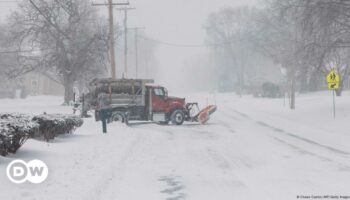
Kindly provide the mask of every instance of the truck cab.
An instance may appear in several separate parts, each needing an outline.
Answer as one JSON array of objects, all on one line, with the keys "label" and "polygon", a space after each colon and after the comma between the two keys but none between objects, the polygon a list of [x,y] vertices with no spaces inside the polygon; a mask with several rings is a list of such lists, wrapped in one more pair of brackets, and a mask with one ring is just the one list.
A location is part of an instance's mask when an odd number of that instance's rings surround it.
[{"label": "truck cab", "polygon": [[146,85],[146,97],[148,97],[146,100],[146,104],[149,109],[149,114],[151,114],[153,121],[157,121],[161,123],[169,123],[169,121],[173,121],[171,122],[178,125],[182,124],[185,119],[187,113],[186,112],[185,98],[169,97],[168,92],[166,88],[161,86]]}]

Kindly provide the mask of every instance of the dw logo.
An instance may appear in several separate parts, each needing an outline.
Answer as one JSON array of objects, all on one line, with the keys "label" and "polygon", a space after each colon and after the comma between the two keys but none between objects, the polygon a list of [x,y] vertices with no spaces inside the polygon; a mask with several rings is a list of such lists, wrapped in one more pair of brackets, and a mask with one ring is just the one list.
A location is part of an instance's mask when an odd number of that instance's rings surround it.
[{"label": "dw logo", "polygon": [[46,179],[48,175],[48,168],[46,164],[43,161],[39,160],[33,160],[27,163],[25,161],[21,160],[14,160],[7,166],[7,170],[6,172],[8,177],[11,182],[18,184],[24,183],[24,182],[28,181],[32,183],[37,184],[41,183],[46,180]]}]

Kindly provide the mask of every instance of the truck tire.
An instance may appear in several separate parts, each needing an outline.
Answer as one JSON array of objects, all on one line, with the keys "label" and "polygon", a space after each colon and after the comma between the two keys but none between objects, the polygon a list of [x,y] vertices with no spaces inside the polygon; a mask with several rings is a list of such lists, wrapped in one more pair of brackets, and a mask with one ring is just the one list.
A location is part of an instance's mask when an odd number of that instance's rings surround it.
[{"label": "truck tire", "polygon": [[119,122],[124,123],[125,121],[125,117],[124,113],[120,112],[114,112],[111,117],[111,120],[109,121],[114,122]]},{"label": "truck tire", "polygon": [[170,117],[172,124],[177,125],[182,125],[184,121],[185,115],[184,117],[184,112],[182,110],[178,109],[176,110],[174,110]]}]

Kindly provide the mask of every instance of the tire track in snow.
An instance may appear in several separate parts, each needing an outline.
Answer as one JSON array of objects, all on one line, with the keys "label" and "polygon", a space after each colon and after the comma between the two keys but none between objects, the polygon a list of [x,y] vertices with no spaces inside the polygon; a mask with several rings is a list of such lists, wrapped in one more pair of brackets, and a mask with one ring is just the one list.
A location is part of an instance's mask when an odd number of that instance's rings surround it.
[{"label": "tire track in snow", "polygon": [[[138,136],[139,137],[135,137],[128,142],[125,147],[127,148],[120,154],[121,156],[116,160],[112,160],[116,158],[109,157],[110,161],[109,159],[111,166],[110,164],[109,170],[103,174],[100,175],[104,177],[103,182],[97,183],[94,185],[98,186],[96,189],[94,194],[89,194],[86,199],[105,199],[105,195],[104,192],[109,191],[114,191],[111,187],[115,181],[120,179],[120,176],[123,176],[122,171],[122,170],[126,168],[125,164],[127,164],[127,161],[133,157],[129,155],[132,155],[137,145],[142,139],[142,138]],[[110,142],[108,150],[109,149],[113,151],[113,148],[114,144]],[[110,152],[113,157],[114,152]],[[106,156],[110,156],[108,155],[103,155]],[[107,164],[109,163],[104,163]],[[93,198],[91,197],[94,196]]]},{"label": "tire track in snow", "polygon": [[325,145],[314,141],[300,136],[292,133],[287,132],[284,130],[271,125],[261,121],[256,121],[247,115],[238,111],[234,109],[230,108],[230,110],[234,111],[234,112],[243,117],[252,121],[253,121],[259,125],[264,127],[269,128],[276,132],[282,133],[290,137],[292,137],[299,140],[325,149],[332,152],[348,156],[350,155],[350,153],[345,151],[340,150],[336,148]]},{"label": "tire track in snow", "polygon": [[338,166],[342,171],[346,171],[350,172],[350,166],[347,165],[337,161],[328,157],[323,156],[318,154],[316,154],[310,151],[308,151],[290,143],[277,137],[273,137],[275,140],[286,145],[295,150],[303,154],[309,155],[315,157],[316,157],[322,161],[328,162],[331,163],[336,163]]},{"label": "tire track in snow", "polygon": [[[282,134],[287,137],[295,139],[299,141],[301,141],[313,146],[327,151],[342,157],[346,161],[348,160],[350,153],[325,145],[319,143],[314,141],[297,135],[292,133],[290,133],[261,121],[257,121],[247,115],[236,110],[232,108],[228,109],[231,110],[241,117],[259,125],[262,127],[266,128],[275,132]],[[307,155],[313,156],[321,160],[322,161],[326,161],[330,162],[335,163],[342,169],[345,169],[345,171],[350,171],[350,167],[349,164],[346,164],[335,160],[335,159],[331,158],[328,156],[318,154],[304,148],[300,147],[300,145],[290,143],[277,136],[276,135],[272,136],[269,134],[273,139],[288,146],[294,150],[298,151],[300,153],[309,154]],[[225,114],[230,116],[232,114],[226,113]]]},{"label": "tire track in snow", "polygon": [[346,156],[350,155],[350,153],[325,145],[321,144],[312,140],[302,137],[292,133],[287,132],[282,129],[277,128],[264,122],[260,121],[255,121],[260,125],[269,128],[276,132],[282,133],[289,136],[294,138],[308,143],[311,144],[321,147],[328,150],[339,154],[346,155]]},{"label": "tire track in snow", "polygon": [[[232,127],[230,127],[228,123],[224,122],[224,128],[228,130],[223,132],[217,131],[210,131],[214,129],[211,126],[221,127],[222,124],[208,124],[204,125],[192,124],[184,124],[183,126],[179,126],[165,125],[169,128],[163,130],[164,126],[153,126],[154,129],[168,135],[168,139],[179,139],[181,140],[190,136],[189,140],[193,140],[202,144],[201,149],[189,149],[189,155],[193,150],[197,153],[200,152],[200,161],[206,160],[205,161],[208,165],[215,168],[218,174],[218,177],[226,177],[224,178],[218,178],[219,183],[224,185],[228,190],[244,189],[248,188],[245,182],[235,172],[235,168],[242,168],[251,169],[252,167],[249,163],[249,161],[245,161],[244,158],[239,157],[235,156],[235,159],[228,159],[225,154],[226,152],[223,153],[219,151],[217,142],[221,142],[222,140],[227,141],[227,136],[233,136],[234,131]],[[185,199],[187,195],[178,195],[178,199]],[[162,193],[171,191],[171,189],[167,190],[162,190]],[[183,188],[174,187],[173,189],[177,190]],[[166,200],[171,200],[174,198],[169,198]]]}]

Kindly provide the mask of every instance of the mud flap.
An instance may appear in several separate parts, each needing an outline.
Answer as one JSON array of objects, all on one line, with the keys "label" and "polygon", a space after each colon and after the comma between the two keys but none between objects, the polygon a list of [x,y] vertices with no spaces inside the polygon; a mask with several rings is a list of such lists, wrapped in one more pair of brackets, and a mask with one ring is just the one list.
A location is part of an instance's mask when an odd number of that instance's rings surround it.
[{"label": "mud flap", "polygon": [[202,123],[200,124],[204,124],[210,119],[210,115],[214,113],[217,109],[217,106],[213,105],[209,105],[211,106],[208,106],[202,110],[198,113],[197,118],[198,122]]}]

